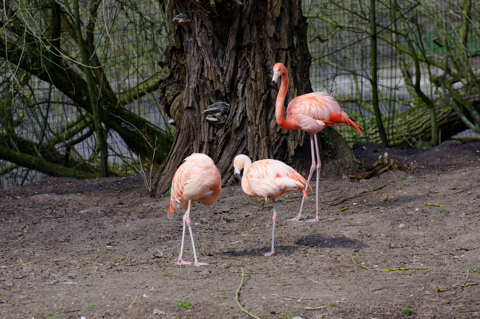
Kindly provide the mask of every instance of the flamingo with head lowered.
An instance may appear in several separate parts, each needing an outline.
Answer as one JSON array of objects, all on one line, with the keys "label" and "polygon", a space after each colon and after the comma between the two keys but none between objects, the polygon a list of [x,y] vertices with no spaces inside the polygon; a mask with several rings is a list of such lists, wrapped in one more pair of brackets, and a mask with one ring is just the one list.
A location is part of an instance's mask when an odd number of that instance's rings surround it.
[{"label": "flamingo with head lowered", "polygon": [[[319,189],[319,177],[321,166],[317,137],[317,133],[321,131],[327,126],[352,126],[362,135],[360,127],[342,110],[337,102],[329,93],[317,92],[301,95],[290,101],[287,110],[287,116],[285,119],[283,110],[289,82],[287,68],[281,63],[276,63],[273,68],[273,84],[276,85],[279,78],[282,77],[280,89],[277,96],[275,114],[277,123],[279,127],[285,130],[295,130],[300,129],[310,134],[310,138],[312,163],[307,181],[309,183],[313,173],[316,169],[316,217],[308,221],[315,222],[319,221],[318,193]],[[290,221],[297,221],[302,218],[303,208],[305,197],[304,195],[298,215]],[[316,152],[317,164],[315,159]]]},{"label": "flamingo with head lowered", "polygon": [[[242,154],[236,156],[234,160],[234,168],[235,176],[241,180],[242,188],[245,193],[250,196],[264,198],[267,203],[270,198],[273,204],[273,219],[271,251],[263,255],[270,256],[274,254],[274,242],[275,224],[277,216],[275,208],[275,200],[288,192],[303,192],[305,197],[307,196],[306,189],[308,183],[301,175],[292,168],[280,161],[270,159],[260,160],[253,163],[248,156]],[[243,169],[243,176],[239,174]]]},{"label": "flamingo with head lowered", "polygon": [[181,249],[177,264],[182,265],[190,264],[191,262],[184,261],[182,257],[184,244],[185,230],[185,226],[188,226],[192,242],[194,257],[194,264],[197,266],[206,265],[208,264],[198,262],[191,226],[190,212],[191,210],[191,202],[195,200],[206,205],[210,205],[216,202],[221,192],[221,174],[211,158],[204,154],[194,153],[185,159],[183,164],[177,170],[172,181],[170,206],[168,210],[168,217],[172,216],[174,211],[184,206],[186,211],[183,217],[183,231]]}]

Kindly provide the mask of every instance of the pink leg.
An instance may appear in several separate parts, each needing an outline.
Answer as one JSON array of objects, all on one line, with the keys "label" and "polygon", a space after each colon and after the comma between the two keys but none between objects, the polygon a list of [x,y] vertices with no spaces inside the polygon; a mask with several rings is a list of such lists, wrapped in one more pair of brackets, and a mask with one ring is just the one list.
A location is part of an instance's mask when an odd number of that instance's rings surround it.
[{"label": "pink leg", "polygon": [[316,174],[317,179],[316,182],[316,217],[313,219],[308,220],[308,222],[317,222],[320,220],[319,217],[320,216],[319,209],[318,199],[319,195],[319,182],[321,166],[321,160],[319,152],[317,137],[316,133],[314,136],[315,142],[315,147],[317,159]]},{"label": "pink leg", "polygon": [[196,253],[195,246],[194,242],[193,235],[191,227],[191,222],[189,218],[187,224],[189,228],[192,244],[194,255],[194,264],[197,266],[209,265],[206,263],[202,263],[198,262],[197,256]]},{"label": "pink leg", "polygon": [[[187,214],[189,210],[187,210],[183,217],[183,231],[182,238],[181,249],[179,257],[177,263],[179,265],[184,265],[191,264],[191,262],[185,261],[182,259],[184,244],[185,231],[186,221],[188,217]],[[190,209],[190,201],[189,204],[188,209]]]},{"label": "pink leg", "polygon": [[[306,191],[308,187],[308,184],[310,181],[314,171],[316,167],[314,151],[314,135],[310,133],[311,151],[312,159],[312,163],[307,181],[307,185],[306,183],[305,187]],[[305,200],[305,196],[303,196],[302,199],[300,210],[298,214],[295,218],[290,219],[287,221],[297,221],[301,220],[303,212],[303,207]],[[316,135],[315,133],[315,137],[316,139]]]},{"label": "pink leg", "polygon": [[272,219],[273,220],[272,233],[272,237],[271,252],[263,254],[265,255],[263,256],[267,256],[265,257],[271,256],[275,253],[274,248],[274,238],[275,224],[277,217],[275,209],[275,201],[276,200],[272,199],[273,208],[274,212]]},{"label": "pink leg", "polygon": [[189,229],[191,239],[193,248],[194,256],[194,264],[197,266],[207,265],[207,263],[199,263],[197,257],[194,242],[193,235],[191,227],[191,221],[189,217],[189,215],[191,207],[191,201],[189,201],[188,208],[183,218],[184,227],[183,228],[182,242],[180,255],[177,264],[181,265],[190,264],[191,264],[191,262],[187,262],[182,259],[184,241],[185,229],[185,225],[187,225]]}]

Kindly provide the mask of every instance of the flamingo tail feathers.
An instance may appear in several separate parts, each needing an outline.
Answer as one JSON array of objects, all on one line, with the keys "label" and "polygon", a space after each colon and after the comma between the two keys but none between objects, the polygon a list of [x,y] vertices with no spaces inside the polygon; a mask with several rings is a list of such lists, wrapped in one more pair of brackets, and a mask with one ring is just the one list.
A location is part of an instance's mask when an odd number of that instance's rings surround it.
[{"label": "flamingo tail feathers", "polygon": [[313,190],[310,184],[309,183],[305,183],[310,187],[310,189],[312,192],[313,194]]},{"label": "flamingo tail feathers", "polygon": [[[309,198],[308,197],[307,192],[305,188],[302,188],[302,191],[304,195],[305,199]],[[313,193],[313,190],[312,191]]]},{"label": "flamingo tail feathers", "polygon": [[361,132],[361,128],[353,119],[349,118],[350,122],[350,124],[349,122],[350,126],[354,127],[356,131],[362,135],[363,135],[362,130]]},{"label": "flamingo tail feathers", "polygon": [[173,205],[173,203],[174,202],[170,201],[170,205],[168,210],[167,213],[167,217],[170,217],[168,218],[172,217],[173,213],[175,209]]}]

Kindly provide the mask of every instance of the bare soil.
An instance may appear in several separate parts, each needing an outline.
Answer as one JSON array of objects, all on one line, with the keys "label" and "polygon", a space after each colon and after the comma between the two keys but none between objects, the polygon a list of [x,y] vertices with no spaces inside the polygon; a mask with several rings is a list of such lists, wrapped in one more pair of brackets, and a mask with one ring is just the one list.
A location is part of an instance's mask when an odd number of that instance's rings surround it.
[{"label": "bare soil", "polygon": [[[193,204],[193,230],[199,260],[210,264],[202,267],[176,265],[182,233],[182,212],[167,219],[168,200],[146,197],[141,176],[112,179],[85,180],[50,178],[22,187],[2,191],[0,201],[0,318],[248,318],[236,302],[237,290],[239,304],[253,315],[264,318],[480,318],[480,143],[466,144],[451,141],[426,151],[385,150],[375,143],[357,143],[353,152],[370,165],[386,151],[391,157],[417,165],[412,172],[392,171],[357,183],[346,178],[341,180],[323,179],[321,183],[321,222],[315,223],[285,221],[298,213],[301,198],[299,194],[286,195],[277,205],[276,254],[269,258],[261,254],[270,250],[272,206],[245,195],[239,186],[226,186],[216,204],[209,206]],[[314,218],[314,195],[306,201],[305,217]],[[193,260],[190,238],[187,237],[184,259]]]}]

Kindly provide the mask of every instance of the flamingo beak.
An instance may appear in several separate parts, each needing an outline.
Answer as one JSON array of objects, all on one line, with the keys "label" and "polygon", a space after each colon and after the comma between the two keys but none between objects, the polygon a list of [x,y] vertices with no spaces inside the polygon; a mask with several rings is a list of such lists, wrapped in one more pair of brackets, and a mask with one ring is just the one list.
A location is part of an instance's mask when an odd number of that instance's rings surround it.
[{"label": "flamingo beak", "polygon": [[272,84],[275,89],[277,86],[278,79],[280,75],[280,71],[274,71],[273,77],[272,80]]},{"label": "flamingo beak", "polygon": [[234,176],[241,181],[242,179],[242,177],[239,173],[235,173]]}]

